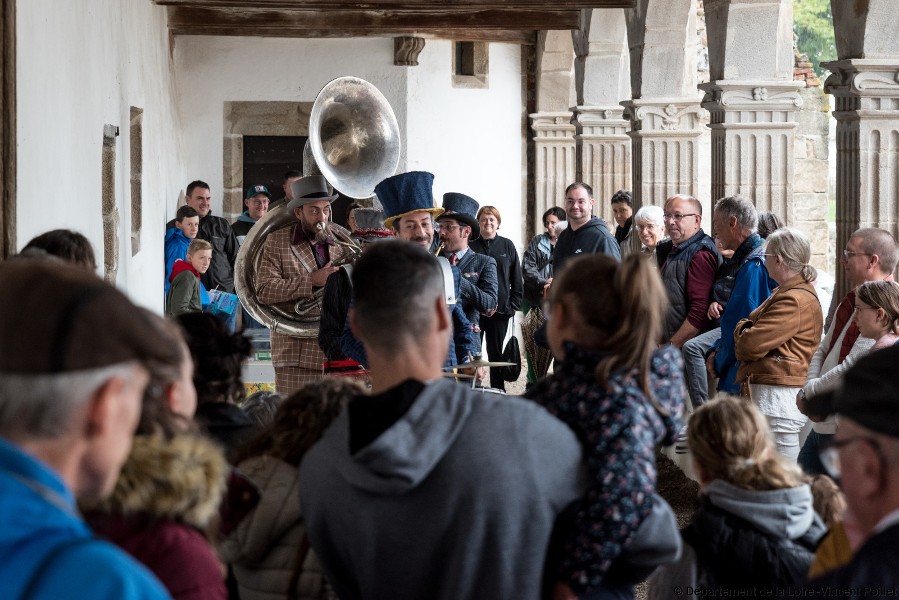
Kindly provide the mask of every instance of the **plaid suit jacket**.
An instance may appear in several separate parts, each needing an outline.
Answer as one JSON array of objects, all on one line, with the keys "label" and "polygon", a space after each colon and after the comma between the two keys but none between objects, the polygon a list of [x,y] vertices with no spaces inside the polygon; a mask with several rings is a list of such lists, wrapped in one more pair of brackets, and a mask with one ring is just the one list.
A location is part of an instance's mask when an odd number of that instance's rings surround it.
[{"label": "plaid suit jacket", "polygon": [[[311,274],[318,269],[313,248],[306,241],[294,246],[292,242],[297,225],[290,227],[285,227],[270,234],[265,241],[256,275],[256,288],[259,301],[293,313],[293,305],[300,299],[312,297],[314,290],[311,280]],[[290,366],[321,371],[324,357],[316,338],[300,338],[272,332],[271,336],[273,365],[277,367]],[[329,250],[331,261],[344,257],[348,251],[339,246],[331,246]],[[320,305],[313,310],[312,315],[318,317],[320,313]],[[332,228],[343,229],[338,225],[331,223]]]}]

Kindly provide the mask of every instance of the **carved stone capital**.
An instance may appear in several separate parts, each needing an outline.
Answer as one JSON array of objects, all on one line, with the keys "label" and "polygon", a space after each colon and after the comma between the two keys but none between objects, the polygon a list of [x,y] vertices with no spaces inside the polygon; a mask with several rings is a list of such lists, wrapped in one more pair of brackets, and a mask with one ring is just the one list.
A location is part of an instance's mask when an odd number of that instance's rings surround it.
[{"label": "carved stone capital", "polygon": [[575,132],[575,127],[572,123],[573,114],[567,110],[563,112],[552,112],[534,113],[529,115],[532,121],[532,129],[535,131],[537,139],[543,141],[549,141],[553,138],[559,138],[561,141],[565,139],[572,140]]},{"label": "carved stone capital", "polygon": [[825,91],[834,95],[841,95],[852,94],[862,96],[899,96],[899,64],[895,59],[883,60],[867,59],[845,59],[821,64],[830,70],[831,74],[825,82]]},{"label": "carved stone capital", "polygon": [[404,37],[398,37],[394,38],[394,49],[395,53],[394,62],[394,66],[418,66],[418,58],[425,45],[425,39],[418,37],[414,37],[406,36]]},{"label": "carved stone capital", "polygon": [[573,120],[579,135],[583,137],[606,137],[625,136],[630,124],[628,120],[624,118],[624,108],[620,106],[577,106],[572,109],[574,115]]},{"label": "carved stone capital", "polygon": [[731,123],[750,124],[780,124],[794,122],[793,113],[799,110],[804,103],[798,89],[804,88],[806,83],[799,81],[724,81],[720,80],[698,85],[706,92],[701,105],[708,110],[713,124]]},{"label": "carved stone capital", "polygon": [[637,99],[620,103],[625,108],[624,117],[630,120],[633,131],[652,132],[660,133],[700,135],[700,125],[707,120],[709,113],[694,100],[679,98],[673,99],[657,98],[648,100]]}]

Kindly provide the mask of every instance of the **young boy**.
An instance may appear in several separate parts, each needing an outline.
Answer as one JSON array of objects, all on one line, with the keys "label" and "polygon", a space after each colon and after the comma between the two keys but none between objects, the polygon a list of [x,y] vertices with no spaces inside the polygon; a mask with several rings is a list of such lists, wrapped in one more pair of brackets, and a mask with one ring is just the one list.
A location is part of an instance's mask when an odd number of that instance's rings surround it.
[{"label": "young boy", "polygon": [[[184,205],[177,210],[174,226],[166,231],[164,246],[165,261],[164,282],[164,290],[166,295],[168,294],[172,269],[176,260],[186,260],[188,246],[198,233],[200,217],[196,210],[190,206]],[[207,298],[203,303],[209,303]]]},{"label": "young boy", "polygon": [[206,272],[210,265],[212,257],[212,245],[208,241],[200,239],[193,239],[188,247],[186,260],[175,260],[169,280],[171,284],[166,297],[165,314],[171,317],[190,312],[202,312],[200,275]]}]

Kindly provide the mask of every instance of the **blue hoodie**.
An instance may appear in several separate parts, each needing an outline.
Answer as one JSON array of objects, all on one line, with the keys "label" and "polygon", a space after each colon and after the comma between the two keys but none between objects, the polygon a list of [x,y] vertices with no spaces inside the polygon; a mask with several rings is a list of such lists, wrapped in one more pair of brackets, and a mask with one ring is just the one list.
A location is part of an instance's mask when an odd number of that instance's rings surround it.
[{"label": "blue hoodie", "polygon": [[[164,245],[165,266],[164,275],[164,295],[167,297],[170,285],[170,277],[174,263],[178,260],[186,260],[187,252],[191,239],[186,237],[182,231],[175,226],[166,230]],[[207,306],[210,302],[207,290],[201,280],[200,287],[200,295],[201,303],[203,307]]]}]

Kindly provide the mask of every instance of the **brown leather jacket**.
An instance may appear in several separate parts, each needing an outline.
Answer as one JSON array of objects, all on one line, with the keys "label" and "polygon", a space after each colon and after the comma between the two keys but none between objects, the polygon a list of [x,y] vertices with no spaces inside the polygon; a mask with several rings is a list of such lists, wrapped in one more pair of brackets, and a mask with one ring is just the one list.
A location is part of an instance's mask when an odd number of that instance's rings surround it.
[{"label": "brown leather jacket", "polygon": [[813,286],[798,275],[777,288],[768,299],[747,317],[738,322],[734,332],[736,358],[742,362],[736,376],[736,382],[799,387],[805,385],[810,361],[821,340],[823,325],[823,316],[819,300]]}]

